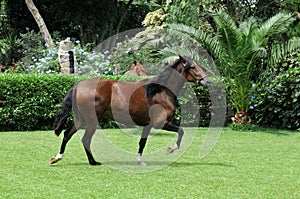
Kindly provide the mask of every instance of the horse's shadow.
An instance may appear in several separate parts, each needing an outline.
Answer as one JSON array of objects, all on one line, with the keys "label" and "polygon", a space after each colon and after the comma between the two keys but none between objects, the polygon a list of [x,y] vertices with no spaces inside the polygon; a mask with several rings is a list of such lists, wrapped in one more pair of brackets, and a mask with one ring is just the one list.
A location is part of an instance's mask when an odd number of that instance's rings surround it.
[{"label": "horse's shadow", "polygon": [[89,163],[82,162],[79,162],[75,163],[64,163],[52,164],[49,166],[54,168],[57,167],[70,167],[85,166],[89,166]]},{"label": "horse's shadow", "polygon": [[[177,162],[157,161],[146,161],[147,165],[151,167],[152,166],[159,166],[166,167],[164,166],[179,167],[184,167],[203,166],[207,166],[226,167],[235,167],[231,164],[229,164],[218,162]],[[103,164],[99,167],[104,166],[138,166],[138,164],[134,161],[110,161],[106,162],[100,162]],[[79,163],[60,164],[51,165],[51,167],[56,167],[71,166],[69,167],[76,166],[89,166],[89,164],[84,162],[77,162]]]},{"label": "horse's shadow", "polygon": [[172,166],[178,167],[182,167],[197,166],[212,166],[227,167],[235,167],[231,164],[229,164],[218,162],[176,162],[172,163]]}]

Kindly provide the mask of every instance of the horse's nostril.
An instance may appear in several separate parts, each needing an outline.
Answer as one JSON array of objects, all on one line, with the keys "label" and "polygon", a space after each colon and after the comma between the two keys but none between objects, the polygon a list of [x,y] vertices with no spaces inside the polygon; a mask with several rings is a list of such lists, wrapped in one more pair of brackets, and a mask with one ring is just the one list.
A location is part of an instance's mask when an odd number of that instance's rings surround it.
[{"label": "horse's nostril", "polygon": [[206,81],[207,86],[211,85],[211,82],[210,81]]},{"label": "horse's nostril", "polygon": [[202,80],[198,80],[197,83],[199,85],[204,86],[202,87],[207,88],[210,84],[211,82],[203,79]]}]

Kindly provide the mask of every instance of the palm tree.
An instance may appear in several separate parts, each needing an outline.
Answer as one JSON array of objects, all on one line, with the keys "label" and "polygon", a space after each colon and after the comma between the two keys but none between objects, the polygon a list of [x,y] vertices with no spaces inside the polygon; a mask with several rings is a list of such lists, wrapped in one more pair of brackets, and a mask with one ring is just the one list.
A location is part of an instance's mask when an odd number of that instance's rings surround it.
[{"label": "palm tree", "polygon": [[237,114],[235,115],[245,116],[244,119],[238,120],[242,123],[249,123],[250,119],[247,115],[251,98],[251,85],[257,74],[263,70],[262,62],[267,63],[267,67],[271,67],[278,63],[287,55],[300,47],[300,38],[296,38],[290,39],[286,44],[271,44],[271,38],[275,35],[283,33],[287,30],[289,26],[295,19],[289,14],[279,13],[258,26],[256,19],[251,18],[237,25],[236,23],[228,14],[221,10],[212,14],[213,19],[217,28],[217,32],[213,35],[208,34],[200,30],[181,24],[171,24],[170,27],[175,32],[187,35],[204,46],[204,47],[213,58],[224,78],[228,95]]}]

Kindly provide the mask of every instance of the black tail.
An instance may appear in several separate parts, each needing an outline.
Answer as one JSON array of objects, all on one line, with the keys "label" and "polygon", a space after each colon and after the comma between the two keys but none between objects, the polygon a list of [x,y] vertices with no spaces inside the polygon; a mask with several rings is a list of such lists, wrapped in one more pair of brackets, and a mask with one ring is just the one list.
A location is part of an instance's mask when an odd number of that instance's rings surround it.
[{"label": "black tail", "polygon": [[74,89],[73,88],[68,92],[63,100],[62,106],[58,113],[54,123],[54,127],[55,133],[58,137],[59,136],[63,129],[69,115],[72,110],[72,103],[73,93]]}]

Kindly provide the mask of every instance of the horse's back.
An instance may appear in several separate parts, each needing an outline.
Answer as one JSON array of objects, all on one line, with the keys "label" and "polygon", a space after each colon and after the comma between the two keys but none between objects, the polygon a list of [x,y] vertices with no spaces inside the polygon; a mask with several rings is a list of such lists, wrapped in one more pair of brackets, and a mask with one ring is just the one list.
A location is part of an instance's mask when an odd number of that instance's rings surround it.
[{"label": "horse's back", "polygon": [[78,102],[82,100],[93,99],[91,100],[95,101],[95,98],[100,97],[97,95],[101,95],[109,97],[112,90],[112,86],[116,81],[117,80],[112,80],[101,78],[94,78],[92,79],[88,79],[81,82],[77,85],[77,100]]}]

